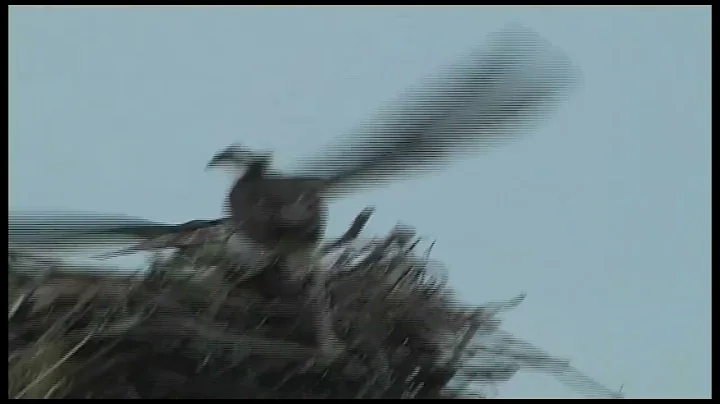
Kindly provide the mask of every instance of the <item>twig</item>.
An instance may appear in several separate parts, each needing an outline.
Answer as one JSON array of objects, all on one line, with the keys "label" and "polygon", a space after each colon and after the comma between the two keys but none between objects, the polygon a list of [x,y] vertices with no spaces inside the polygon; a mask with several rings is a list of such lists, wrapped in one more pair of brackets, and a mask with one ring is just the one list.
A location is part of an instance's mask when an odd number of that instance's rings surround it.
[{"label": "twig", "polygon": [[333,250],[358,238],[360,233],[361,233],[370,217],[374,212],[374,207],[367,207],[356,216],[349,229],[340,237],[334,241],[322,247],[321,252],[326,253]]}]

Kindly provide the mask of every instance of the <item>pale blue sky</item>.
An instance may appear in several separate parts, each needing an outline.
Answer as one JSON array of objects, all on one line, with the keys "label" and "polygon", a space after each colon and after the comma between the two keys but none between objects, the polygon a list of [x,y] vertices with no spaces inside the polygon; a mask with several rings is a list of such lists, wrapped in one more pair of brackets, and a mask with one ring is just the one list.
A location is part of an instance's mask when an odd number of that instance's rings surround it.
[{"label": "pale blue sky", "polygon": [[[214,152],[234,141],[274,150],[281,165],[314,150],[384,104],[407,85],[450,60],[508,22],[524,23],[565,50],[584,71],[584,86],[549,123],[523,141],[457,165],[445,173],[357,196],[333,206],[330,233],[339,233],[364,205],[378,206],[368,231],[381,234],[399,220],[415,225],[422,234],[439,239],[433,255],[448,264],[451,280],[465,299],[476,303],[528,293],[525,303],[508,315],[505,328],[557,355],[571,358],[577,367],[611,388],[624,384],[628,397],[706,397],[710,396],[710,9],[495,8],[238,9],[14,9],[10,14],[10,206],[14,208],[55,208],[123,213],[172,222],[219,216],[228,177],[204,172],[204,165]],[[549,377],[521,374],[500,389],[502,397],[569,397],[573,394]],[[445,215],[427,215],[436,206],[446,206]]]}]

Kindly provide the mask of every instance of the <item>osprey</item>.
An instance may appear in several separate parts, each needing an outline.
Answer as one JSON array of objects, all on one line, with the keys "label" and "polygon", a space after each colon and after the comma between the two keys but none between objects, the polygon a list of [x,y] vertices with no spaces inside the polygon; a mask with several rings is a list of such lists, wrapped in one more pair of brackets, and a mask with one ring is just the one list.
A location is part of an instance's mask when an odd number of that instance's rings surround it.
[{"label": "osprey", "polygon": [[[289,279],[301,279],[310,274],[316,275],[312,290],[317,301],[318,333],[334,340],[328,327],[330,310],[325,301],[322,271],[318,271],[313,256],[325,230],[327,205],[338,198],[442,168],[458,158],[481,152],[522,135],[550,113],[580,81],[580,74],[567,55],[529,30],[512,25],[491,36],[487,46],[473,50],[454,64],[448,65],[416,87],[411,88],[369,120],[356,127],[317,156],[300,161],[298,166],[282,174],[271,169],[271,155],[255,155],[237,145],[230,146],[213,157],[207,167],[227,166],[246,170],[235,182],[227,196],[227,217],[216,221],[196,222],[178,226],[155,225],[156,234],[148,236],[151,225],[96,229],[94,241],[99,233],[112,237],[121,233],[145,240],[168,234],[199,234],[202,228],[227,229],[225,241],[229,250],[240,244],[254,243],[269,255],[294,263],[287,264]],[[335,340],[323,344],[330,347]]]}]

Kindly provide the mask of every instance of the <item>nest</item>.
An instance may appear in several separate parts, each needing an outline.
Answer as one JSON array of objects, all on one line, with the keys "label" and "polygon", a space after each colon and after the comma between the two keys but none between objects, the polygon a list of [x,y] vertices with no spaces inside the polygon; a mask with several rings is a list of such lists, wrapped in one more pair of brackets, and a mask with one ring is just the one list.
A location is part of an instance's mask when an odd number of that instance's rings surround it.
[{"label": "nest", "polygon": [[497,308],[459,306],[427,252],[419,253],[412,237],[401,238],[395,231],[386,238],[355,243],[321,257],[323,265],[330,268],[327,284],[333,309],[334,331],[348,347],[342,356],[329,364],[318,360],[318,348],[306,286],[286,283],[278,261],[265,266],[252,277],[244,276],[249,269],[218,257],[217,248],[195,250],[189,267],[187,253],[155,258],[142,274],[74,272],[62,266],[15,256],[9,260],[8,285],[8,398],[202,398],[389,398],[437,399],[479,397],[469,386],[476,382],[493,383],[509,379],[517,369],[504,367],[493,374],[469,371],[468,358],[473,356],[471,340],[477,332],[498,327]]}]

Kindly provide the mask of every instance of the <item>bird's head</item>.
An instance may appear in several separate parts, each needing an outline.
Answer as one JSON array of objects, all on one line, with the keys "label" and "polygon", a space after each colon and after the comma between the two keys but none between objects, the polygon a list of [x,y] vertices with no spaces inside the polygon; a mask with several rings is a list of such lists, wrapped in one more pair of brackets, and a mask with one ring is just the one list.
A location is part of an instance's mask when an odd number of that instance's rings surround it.
[{"label": "bird's head", "polygon": [[241,144],[235,143],[216,153],[211,159],[206,166],[206,170],[220,168],[228,171],[237,178],[261,178],[271,163],[272,159],[272,154],[268,152],[262,153],[252,152]]}]

